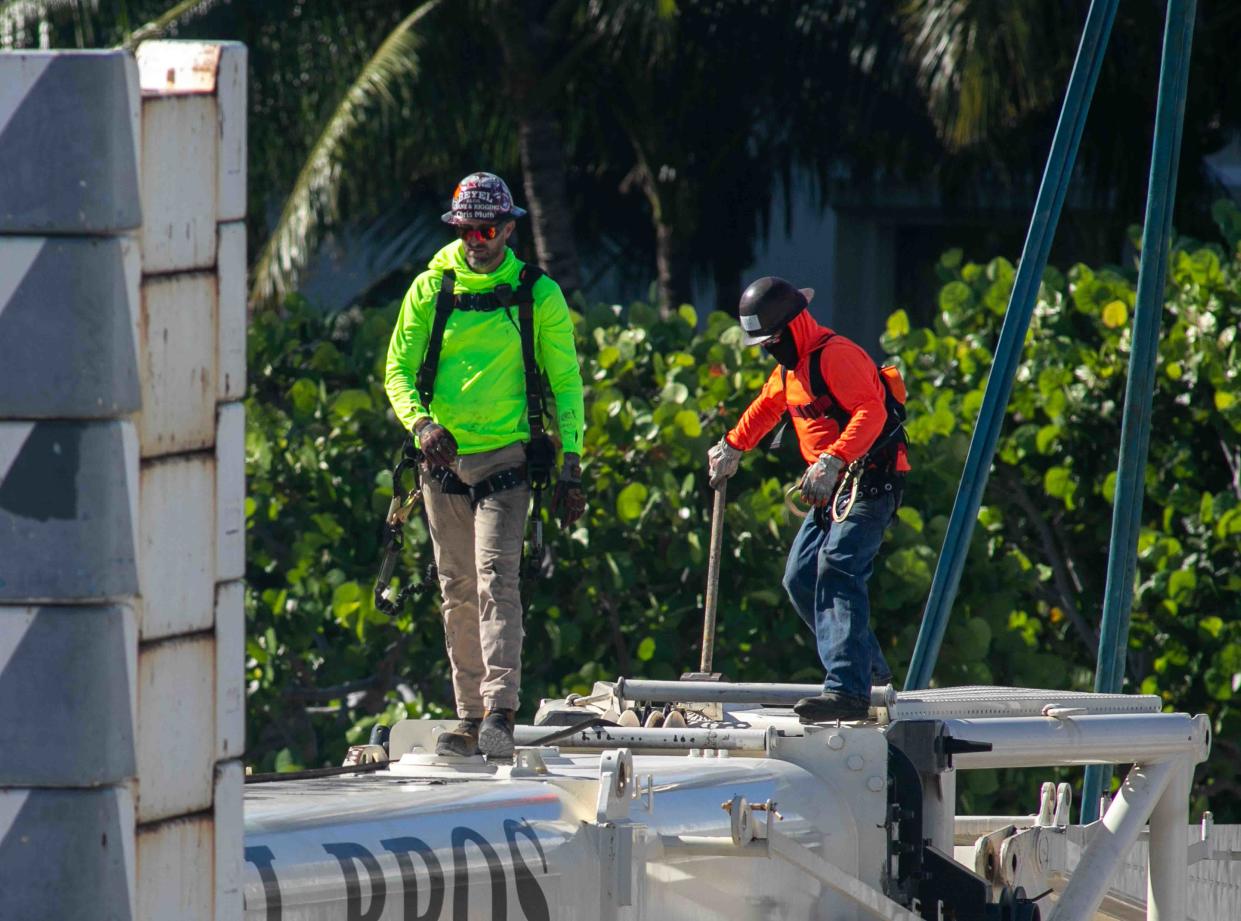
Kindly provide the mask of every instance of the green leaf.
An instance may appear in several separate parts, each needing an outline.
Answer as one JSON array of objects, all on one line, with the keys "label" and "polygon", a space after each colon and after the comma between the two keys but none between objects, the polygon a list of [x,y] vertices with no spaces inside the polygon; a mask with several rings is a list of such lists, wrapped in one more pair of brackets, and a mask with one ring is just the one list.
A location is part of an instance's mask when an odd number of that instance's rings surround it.
[{"label": "green leaf", "polygon": [[908,505],[903,505],[897,510],[897,515],[900,520],[917,532],[921,533],[924,526],[922,517],[916,509]]},{"label": "green leaf", "polygon": [[1104,325],[1109,328],[1117,328],[1125,325],[1128,318],[1128,310],[1126,304],[1120,300],[1112,300],[1105,305],[1102,311],[1101,318]]},{"label": "green leaf", "polygon": [[1227,391],[1217,389],[1214,394],[1214,403],[1215,407],[1218,411],[1223,412],[1231,408],[1236,404],[1237,400],[1235,395]]},{"label": "green leaf", "polygon": [[1188,599],[1197,585],[1197,576],[1193,570],[1182,569],[1173,572],[1169,579],[1168,588],[1169,597],[1178,602],[1182,602]]},{"label": "green leaf", "polygon": [[1049,469],[1044,476],[1044,490],[1050,496],[1064,499],[1072,493],[1072,483],[1070,470],[1062,466],[1056,466]]},{"label": "green leaf", "polygon": [[650,637],[645,637],[639,644],[636,651],[637,658],[642,661],[650,661],[654,655],[656,644],[654,639]]},{"label": "green leaf", "polygon": [[332,611],[338,622],[345,622],[360,610],[362,603],[363,589],[355,580],[338,585],[332,595]]},{"label": "green leaf", "polygon": [[616,504],[617,514],[623,522],[632,522],[637,520],[641,515],[649,493],[647,487],[641,483],[631,483],[621,490],[617,498]]},{"label": "green leaf", "polygon": [[949,315],[966,310],[973,301],[973,293],[969,286],[962,282],[954,281],[946,285],[941,289],[938,300],[939,306],[942,311]]},{"label": "green leaf", "polygon": [[690,410],[683,410],[676,413],[674,419],[674,423],[687,437],[696,438],[702,434],[702,427],[697,413]]},{"label": "green leaf", "polygon": [[1051,424],[1040,428],[1036,437],[1036,449],[1039,454],[1048,454],[1061,434],[1062,429],[1059,425]]},{"label": "green leaf", "polygon": [[698,315],[694,307],[689,304],[681,304],[677,310],[677,314],[691,330],[696,329],[698,324]]},{"label": "green leaf", "polygon": [[964,420],[972,421],[976,419],[981,409],[985,395],[983,389],[976,389],[968,392],[963,398],[961,408],[961,413]]},{"label": "green leaf", "polygon": [[1218,256],[1211,250],[1204,247],[1193,252],[1179,251],[1174,255],[1172,276],[1180,284],[1190,284],[1206,286],[1214,286],[1219,284],[1223,277]]},{"label": "green leaf", "polygon": [[887,335],[894,338],[899,338],[909,334],[910,330],[910,325],[908,316],[904,310],[897,310],[890,315],[887,320],[886,329]]},{"label": "green leaf", "polygon": [[292,772],[301,770],[302,766],[298,763],[290,749],[286,747],[280,750],[275,757],[274,767],[276,772]]},{"label": "green leaf", "polygon": [[1202,618],[1198,623],[1198,628],[1208,635],[1213,639],[1218,639],[1224,627],[1224,622],[1222,618],[1213,615]]},{"label": "green leaf", "polygon": [[1003,515],[1001,510],[995,506],[981,506],[978,513],[978,522],[986,529],[991,530],[995,530],[1001,527],[1003,523]]},{"label": "green leaf", "polygon": [[689,399],[689,389],[685,384],[677,381],[669,381],[664,387],[660,397],[663,402],[668,403],[684,404]]},{"label": "green leaf", "polygon": [[1222,539],[1237,534],[1241,534],[1241,507],[1234,507],[1221,515],[1215,527],[1215,534]]},{"label": "green leaf", "polygon": [[290,389],[289,394],[295,413],[301,416],[307,416],[313,414],[319,398],[319,387],[315,382],[307,378],[301,378],[294,383]]},{"label": "green leaf", "polygon": [[1008,282],[996,282],[988,286],[983,295],[983,304],[991,313],[997,316],[1003,316],[1006,312],[1012,288],[1010,279]]},{"label": "green leaf", "polygon": [[1016,272],[1014,265],[1006,258],[1001,256],[993,259],[987,264],[987,277],[999,286],[1011,288]]},{"label": "green leaf", "polygon": [[319,531],[332,543],[342,539],[345,535],[345,530],[332,515],[325,513],[316,513],[311,516],[311,520]]},{"label": "green leaf", "polygon": [[1209,492],[1204,492],[1201,497],[1199,511],[1199,517],[1203,524],[1209,524],[1215,519],[1214,496]]},{"label": "green leaf", "polygon": [[369,393],[359,389],[347,389],[340,392],[331,402],[331,414],[338,419],[347,419],[355,413],[364,410],[368,411],[374,409],[374,403]]},{"label": "green leaf", "polygon": [[953,413],[948,408],[940,407],[930,416],[930,423],[932,431],[936,434],[942,436],[950,434],[956,428],[957,420]]}]

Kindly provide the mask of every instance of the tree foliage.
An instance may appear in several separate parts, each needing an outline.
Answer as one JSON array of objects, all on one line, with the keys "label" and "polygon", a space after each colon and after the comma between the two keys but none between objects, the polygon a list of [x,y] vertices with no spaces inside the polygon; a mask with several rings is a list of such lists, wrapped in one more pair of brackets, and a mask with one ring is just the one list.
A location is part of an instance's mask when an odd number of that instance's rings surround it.
[{"label": "tree foliage", "polygon": [[[396,305],[323,318],[294,297],[285,316],[260,315],[251,333],[248,461],[250,753],[262,767],[332,762],[376,720],[446,712],[453,702],[436,597],[423,597],[394,619],[375,611],[370,591],[378,561],[378,528],[391,496],[390,464],[401,437],[382,391],[381,366]],[[688,305],[666,318],[645,304],[597,306],[576,317],[589,426],[583,455],[591,508],[570,533],[550,525],[545,577],[524,587],[527,609],[523,707],[528,715],[541,697],[588,690],[593,681],[627,674],[669,679],[697,664],[710,502],[704,452],[757,391],[769,369],[726,316],[713,312],[704,323]],[[936,675],[936,682],[1090,689],[1102,597],[1135,275],[1133,268],[1077,266],[1045,276],[992,476]],[[1241,320],[1241,212],[1219,209],[1229,248],[1181,239],[1172,256],[1138,564],[1127,690],[1160,694],[1169,707],[1212,714],[1218,747],[1198,787],[1220,811],[1237,789],[1237,692],[1241,679],[1241,438],[1238,325]],[[908,381],[913,472],[871,584],[875,627],[899,676],[907,666],[1015,272],[1002,257],[982,265],[949,250],[942,259],[938,317],[931,328],[911,330],[903,312],[892,314],[885,342]],[[794,452],[751,452],[730,486],[715,665],[736,680],[815,681],[822,675],[809,636],[783,596],[779,578],[797,522],[783,496],[802,468]],[[966,808],[1023,808],[1036,785],[973,771],[961,783]],[[412,522],[403,570],[416,575],[430,555],[423,526]]]},{"label": "tree foliage", "polygon": [[[940,659],[939,683],[993,681],[998,662],[1023,685],[1090,688],[1102,610],[1137,268],[1074,266],[1065,274],[1050,268],[1044,277],[944,650],[969,653],[959,664]],[[1237,804],[1241,674],[1241,347],[1236,340],[1241,316],[1241,212],[1226,202],[1215,209],[1227,247],[1182,239],[1173,246],[1160,344],[1127,664],[1125,691],[1160,695],[1168,708],[1213,715],[1216,753],[1198,778],[1218,809]],[[1007,259],[971,264],[955,249],[942,257],[938,317],[932,329],[911,330],[900,312],[891,317],[885,342],[911,370],[910,439],[922,446],[909,490],[915,496],[950,495],[960,471],[1015,272]],[[946,519],[941,513],[932,520],[932,547],[939,548]]]}]

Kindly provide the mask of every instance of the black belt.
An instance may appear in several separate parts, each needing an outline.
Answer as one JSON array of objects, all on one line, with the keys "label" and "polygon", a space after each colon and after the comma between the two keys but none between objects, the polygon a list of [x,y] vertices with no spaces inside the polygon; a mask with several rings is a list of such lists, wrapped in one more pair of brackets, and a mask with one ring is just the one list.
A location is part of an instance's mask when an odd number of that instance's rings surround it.
[{"label": "black belt", "polygon": [[448,467],[440,467],[429,469],[429,475],[439,483],[441,493],[452,495],[466,495],[470,497],[472,508],[476,508],[481,501],[496,493],[519,486],[527,481],[527,473],[525,464],[500,471],[472,486],[466,484]]},{"label": "black belt", "polygon": [[903,491],[905,480],[905,474],[877,468],[872,468],[863,472],[859,486],[859,495],[869,498],[875,498],[885,493],[894,494],[898,499]]}]

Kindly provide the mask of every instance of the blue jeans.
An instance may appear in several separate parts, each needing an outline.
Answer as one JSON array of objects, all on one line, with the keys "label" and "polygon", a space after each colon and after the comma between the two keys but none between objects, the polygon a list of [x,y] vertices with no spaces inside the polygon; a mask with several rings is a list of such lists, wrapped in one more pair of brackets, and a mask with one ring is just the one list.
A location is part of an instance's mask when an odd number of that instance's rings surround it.
[{"label": "blue jeans", "polygon": [[825,670],[824,689],[869,700],[871,684],[887,684],[893,677],[869,623],[870,610],[867,583],[886,528],[895,511],[895,500],[890,493],[871,499],[859,498],[846,519],[838,524],[825,515],[826,528],[820,527],[813,513],[807,516],[790,549],[783,584],[799,616],[814,631],[818,653]]}]

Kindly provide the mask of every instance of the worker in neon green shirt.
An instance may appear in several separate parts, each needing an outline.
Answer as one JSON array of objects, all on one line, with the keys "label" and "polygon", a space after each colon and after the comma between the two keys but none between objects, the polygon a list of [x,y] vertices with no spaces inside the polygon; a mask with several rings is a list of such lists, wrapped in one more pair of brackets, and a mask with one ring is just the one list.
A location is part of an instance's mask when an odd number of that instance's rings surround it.
[{"label": "worker in neon green shirt", "polygon": [[516,206],[505,182],[493,174],[480,172],[465,177],[454,191],[451,209],[441,219],[455,227],[459,239],[438,251],[405,296],[389,346],[385,387],[398,420],[414,435],[424,455],[424,498],[443,598],[443,617],[460,724],[437,738],[438,755],[512,757],[514,716],[519,702],[523,629],[519,583],[522,546],[532,490],[552,478],[556,449],[544,429],[543,375],[549,386],[564,454],[551,509],[568,526],[585,512],[580,460],[584,419],[582,385],[568,307],[559,286],[535,266],[524,265],[506,244],[524,210]]}]

